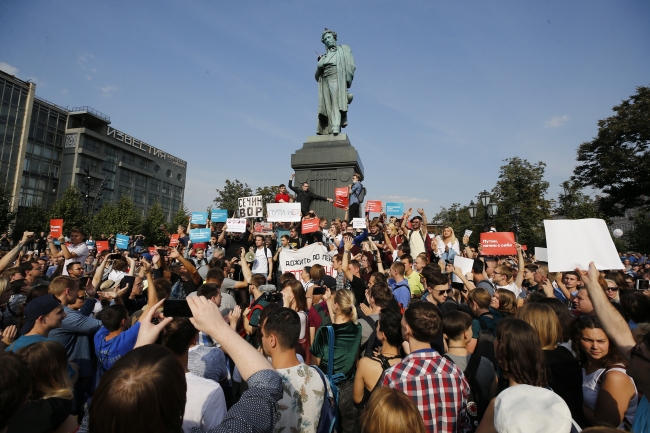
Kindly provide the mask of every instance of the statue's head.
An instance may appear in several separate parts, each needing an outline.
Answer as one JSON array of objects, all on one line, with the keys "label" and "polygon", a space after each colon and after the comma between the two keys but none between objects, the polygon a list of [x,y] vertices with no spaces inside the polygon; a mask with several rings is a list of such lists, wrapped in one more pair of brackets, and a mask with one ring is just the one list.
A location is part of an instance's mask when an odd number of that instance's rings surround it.
[{"label": "statue's head", "polygon": [[329,48],[333,46],[336,46],[337,36],[336,32],[333,31],[326,28],[324,32],[322,34],[321,41],[325,44],[327,48]]}]

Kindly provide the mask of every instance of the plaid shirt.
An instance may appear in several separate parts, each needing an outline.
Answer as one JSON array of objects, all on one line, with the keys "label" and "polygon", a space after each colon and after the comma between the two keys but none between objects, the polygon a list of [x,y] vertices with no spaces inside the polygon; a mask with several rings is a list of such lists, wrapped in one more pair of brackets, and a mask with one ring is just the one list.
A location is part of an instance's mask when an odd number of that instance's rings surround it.
[{"label": "plaid shirt", "polygon": [[467,400],[469,395],[469,386],[461,370],[454,364],[440,355],[432,349],[416,351],[404,358],[401,362],[386,370],[382,384],[402,391],[414,401],[422,416],[427,431],[439,433],[471,432],[471,424],[466,415]]}]

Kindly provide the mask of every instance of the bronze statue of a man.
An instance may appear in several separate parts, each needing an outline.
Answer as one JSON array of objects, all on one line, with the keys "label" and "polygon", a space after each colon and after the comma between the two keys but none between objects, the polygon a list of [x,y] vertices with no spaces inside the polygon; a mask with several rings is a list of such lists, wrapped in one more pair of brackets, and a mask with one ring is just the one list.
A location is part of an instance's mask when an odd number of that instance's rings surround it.
[{"label": "bronze statue of a man", "polygon": [[352,102],[353,96],[347,89],[351,86],[356,68],[350,47],[346,45],[336,45],[337,35],[334,31],[325,29],[321,39],[327,49],[324,55],[319,56],[315,77],[318,82],[319,99],[317,131],[317,135],[339,134],[342,128],[348,126],[347,117],[348,105]]}]

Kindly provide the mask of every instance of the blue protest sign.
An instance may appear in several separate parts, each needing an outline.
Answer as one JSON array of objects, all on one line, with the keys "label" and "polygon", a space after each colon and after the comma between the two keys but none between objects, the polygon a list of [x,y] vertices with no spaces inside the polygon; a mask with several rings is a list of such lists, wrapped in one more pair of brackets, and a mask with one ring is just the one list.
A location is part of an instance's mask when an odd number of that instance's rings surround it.
[{"label": "blue protest sign", "polygon": [[386,205],[386,215],[389,216],[398,216],[398,217],[403,215],[404,209],[403,203],[397,202],[387,202]]},{"label": "blue protest sign", "polygon": [[124,250],[128,249],[129,240],[129,236],[120,234],[116,234],[116,245],[118,249]]},{"label": "blue protest sign", "polygon": [[206,224],[207,220],[208,213],[206,212],[192,212],[191,217],[191,224],[204,225]]},{"label": "blue protest sign", "polygon": [[211,221],[214,222],[223,222],[225,223],[228,217],[228,211],[223,209],[213,209],[211,212]]},{"label": "blue protest sign", "polygon": [[192,243],[203,242],[208,242],[210,241],[211,233],[211,229],[209,228],[203,228],[201,229],[191,229],[190,232],[190,240]]}]

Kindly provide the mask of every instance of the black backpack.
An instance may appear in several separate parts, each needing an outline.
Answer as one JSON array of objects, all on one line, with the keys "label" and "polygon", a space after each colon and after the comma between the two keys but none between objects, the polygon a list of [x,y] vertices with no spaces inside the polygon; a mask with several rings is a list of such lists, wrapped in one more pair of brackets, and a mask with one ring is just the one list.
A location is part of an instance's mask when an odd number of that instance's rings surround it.
[{"label": "black backpack", "polygon": [[[489,404],[488,396],[484,396],[479,383],[476,377],[481,360],[481,356],[474,352],[471,356],[466,369],[463,372],[470,388],[469,397],[468,395],[466,412],[472,426],[471,431],[475,431],[483,417]],[[448,355],[444,355],[449,361],[454,362]]]},{"label": "black backpack", "polygon": [[495,330],[488,327],[482,317],[486,315],[491,315],[491,313],[483,313],[477,319],[481,327],[481,328],[474,353],[484,357],[490,361],[491,361],[496,371],[498,363],[497,365],[496,355],[494,349],[494,342],[496,338]]},{"label": "black backpack", "polygon": [[376,334],[377,324],[375,320],[369,316],[365,316],[360,319],[367,322],[373,330],[367,341],[361,346],[360,350],[361,356],[366,355],[373,356],[373,352],[377,347],[381,346],[381,342],[377,341]]},{"label": "black backpack", "polygon": [[359,194],[357,194],[357,196],[359,203],[363,203],[365,196],[367,192],[365,187],[363,185],[362,188]]}]

